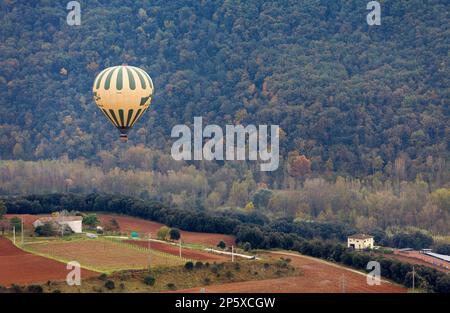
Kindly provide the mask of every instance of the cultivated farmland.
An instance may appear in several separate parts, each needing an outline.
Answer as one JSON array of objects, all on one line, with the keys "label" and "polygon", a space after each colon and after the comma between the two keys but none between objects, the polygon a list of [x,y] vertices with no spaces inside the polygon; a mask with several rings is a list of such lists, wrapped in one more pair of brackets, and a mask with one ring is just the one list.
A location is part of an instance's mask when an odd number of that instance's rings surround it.
[{"label": "cultivated farmland", "polygon": [[[148,233],[152,233],[153,236],[156,236],[157,231],[164,225],[160,223],[155,222],[132,217],[110,214],[97,214],[102,224],[106,224],[113,218],[117,220],[120,226],[121,232],[126,232],[130,233],[133,231],[147,235]],[[181,231],[181,235],[183,242],[187,243],[198,244],[215,247],[222,239],[228,246],[234,245],[235,240],[234,236],[219,234]]]},{"label": "cultivated farmland", "polygon": [[149,255],[151,267],[160,266],[175,266],[184,264],[186,261],[175,256],[155,251],[150,251],[129,244],[98,239],[96,240],[59,241],[44,243],[36,243],[27,245],[27,248],[36,253],[67,262],[70,261],[76,261],[80,263],[82,267],[93,269],[103,272],[109,272],[127,269],[140,269],[147,268],[149,263]]},{"label": "cultivated farmland", "polygon": [[[182,257],[195,260],[204,261],[225,261],[230,260],[230,257],[223,256],[197,250],[185,248],[182,248]],[[161,251],[172,255],[179,256],[179,247],[175,245],[151,241],[151,249]],[[130,240],[125,242],[145,248],[149,246],[147,241],[142,241]]]},{"label": "cultivated farmland", "polygon": [[[66,268],[66,264],[39,256],[31,254],[20,249],[13,245],[8,239],[0,237],[0,284],[6,286],[13,284],[20,284],[41,283],[46,282],[49,280],[65,280],[68,273]],[[92,271],[82,270],[82,277],[91,277],[99,274]]]}]

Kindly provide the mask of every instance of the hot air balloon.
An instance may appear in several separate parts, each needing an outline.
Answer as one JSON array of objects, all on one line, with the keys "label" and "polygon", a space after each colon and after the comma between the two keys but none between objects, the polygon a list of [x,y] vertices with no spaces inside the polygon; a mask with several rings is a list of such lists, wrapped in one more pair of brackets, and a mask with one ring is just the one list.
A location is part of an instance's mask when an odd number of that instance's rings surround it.
[{"label": "hot air balloon", "polygon": [[102,71],[95,79],[93,88],[94,98],[97,105],[100,109],[111,122],[120,132],[120,140],[127,143],[128,137],[128,132],[135,124],[149,107],[151,103],[154,91],[153,82],[149,75],[142,69],[135,67],[122,65],[108,68]]}]

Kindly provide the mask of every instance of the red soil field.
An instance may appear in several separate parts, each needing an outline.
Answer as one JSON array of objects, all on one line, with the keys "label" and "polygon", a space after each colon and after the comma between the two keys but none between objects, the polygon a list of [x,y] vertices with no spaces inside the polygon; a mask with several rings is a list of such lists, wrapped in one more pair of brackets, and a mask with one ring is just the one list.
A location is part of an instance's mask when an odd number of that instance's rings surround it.
[{"label": "red soil field", "polygon": [[[403,293],[407,291],[406,288],[383,281],[380,286],[369,286],[366,282],[366,276],[340,266],[332,264],[316,259],[295,254],[273,253],[272,255],[277,258],[283,257],[292,259],[291,264],[302,271],[302,275],[299,276],[265,280],[234,283],[229,283],[221,285],[204,286],[206,292],[213,293],[225,292],[254,293],[337,293],[345,292],[348,293]],[[189,289],[176,291],[179,292],[200,292],[200,287]],[[345,282],[343,287],[342,281]]]},{"label": "red soil field", "polygon": [[[226,261],[231,259],[221,255],[217,255],[210,253],[191,249],[183,248],[182,246],[182,257],[198,261]],[[151,249],[164,252],[172,255],[179,256],[179,247],[168,244],[157,242],[151,242]],[[147,248],[148,246],[148,242],[144,241],[129,240],[125,242],[135,245]]]},{"label": "red soil field", "polygon": [[[109,214],[98,214],[99,219],[103,225],[110,222],[113,217],[119,222],[121,232],[130,232],[135,231],[143,235],[147,235],[150,231],[155,238],[158,230],[164,225],[159,223],[141,219],[132,217]],[[234,245],[235,238],[233,236],[220,234],[204,233],[181,231],[181,237],[183,242],[197,244],[201,244],[216,247],[218,243],[222,240],[229,246]]]},{"label": "red soil field", "polygon": [[36,221],[38,219],[42,217],[51,216],[49,215],[39,215],[21,214],[7,214],[4,216],[8,219],[12,219],[14,217],[18,217],[23,219],[25,229],[26,228],[30,228],[32,227],[32,223]]},{"label": "red soil field", "polygon": [[[50,280],[55,281],[64,281],[69,272],[66,268],[66,264],[32,254],[24,251],[16,247],[6,238],[0,237],[0,284],[4,286],[9,286],[13,284],[23,284],[44,283]],[[81,269],[82,278],[97,276],[98,273]]]}]

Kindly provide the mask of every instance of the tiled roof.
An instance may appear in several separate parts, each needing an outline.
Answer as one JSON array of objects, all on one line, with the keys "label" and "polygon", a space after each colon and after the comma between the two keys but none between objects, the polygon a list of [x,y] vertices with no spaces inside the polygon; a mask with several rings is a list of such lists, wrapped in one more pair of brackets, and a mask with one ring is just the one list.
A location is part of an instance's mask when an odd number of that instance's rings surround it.
[{"label": "tiled roof", "polygon": [[78,221],[82,221],[83,218],[80,216],[60,216],[56,217],[43,217],[36,220],[44,223],[47,222],[52,222],[50,221],[57,222],[65,222]]},{"label": "tiled roof", "polygon": [[356,235],[352,235],[347,238],[356,239],[361,239],[361,240],[373,238],[374,237],[369,235],[363,234],[354,234]]},{"label": "tiled roof", "polygon": [[441,254],[439,254],[431,252],[425,252],[425,254],[433,257],[436,258],[449,262],[450,262],[450,256]]}]

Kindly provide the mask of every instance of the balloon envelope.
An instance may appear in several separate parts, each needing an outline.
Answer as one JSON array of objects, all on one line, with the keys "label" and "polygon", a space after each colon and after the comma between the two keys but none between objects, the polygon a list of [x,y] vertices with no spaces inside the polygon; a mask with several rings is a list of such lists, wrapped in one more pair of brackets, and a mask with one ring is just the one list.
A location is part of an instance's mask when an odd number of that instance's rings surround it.
[{"label": "balloon envelope", "polygon": [[151,103],[154,91],[153,82],[149,75],[143,70],[139,68],[130,66],[115,66],[103,70],[95,79],[93,88],[94,98],[97,105],[100,109],[111,122],[120,132],[122,141],[127,141],[128,136],[128,132],[135,124],[149,107]]}]

